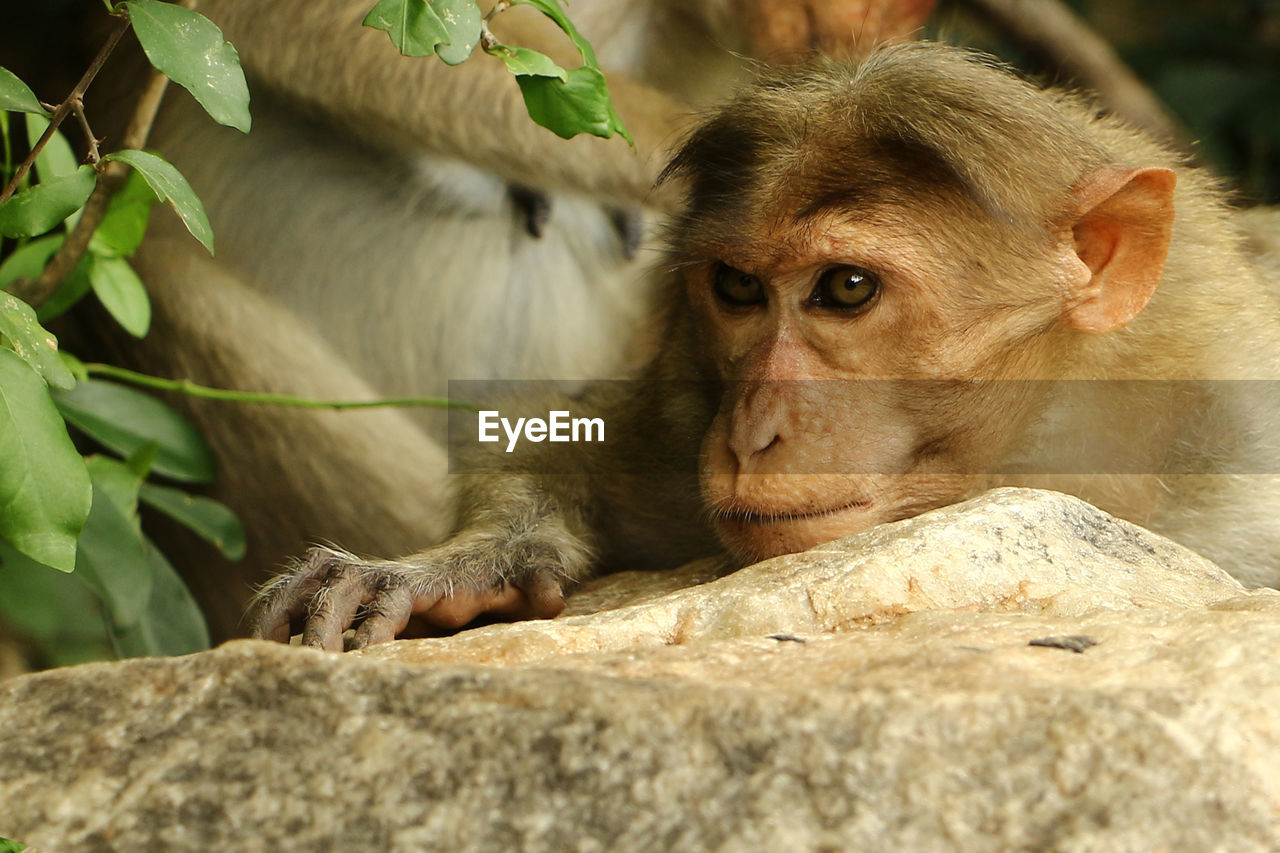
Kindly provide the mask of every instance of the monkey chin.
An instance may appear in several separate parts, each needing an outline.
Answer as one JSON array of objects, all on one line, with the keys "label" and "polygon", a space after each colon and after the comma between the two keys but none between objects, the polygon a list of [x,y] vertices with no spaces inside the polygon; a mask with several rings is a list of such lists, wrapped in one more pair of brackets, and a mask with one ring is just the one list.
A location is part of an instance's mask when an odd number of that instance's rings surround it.
[{"label": "monkey chin", "polygon": [[747,563],[757,562],[774,557],[806,550],[812,547],[862,531],[884,520],[873,510],[872,503],[864,500],[851,502],[831,509],[814,512],[773,514],[743,511],[716,512],[714,521],[717,532],[722,541],[739,559]]}]

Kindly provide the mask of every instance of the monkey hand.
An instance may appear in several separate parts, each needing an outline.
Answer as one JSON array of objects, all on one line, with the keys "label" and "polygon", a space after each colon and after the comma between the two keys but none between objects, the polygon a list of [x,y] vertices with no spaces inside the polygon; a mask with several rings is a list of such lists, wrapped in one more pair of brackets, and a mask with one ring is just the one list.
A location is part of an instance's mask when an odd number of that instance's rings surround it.
[{"label": "monkey hand", "polygon": [[456,630],[484,613],[511,618],[551,618],[564,608],[562,584],[573,577],[574,557],[585,565],[586,549],[564,548],[565,539],[540,543],[536,536],[519,543],[486,533],[464,533],[435,548],[398,560],[365,560],[335,548],[313,547],[303,559],[268,583],[255,598],[248,616],[251,637],[287,642],[294,628],[301,628],[303,645],[335,651],[342,650],[344,632],[350,627],[357,627],[348,648],[359,648],[393,639],[415,618],[436,629]]}]

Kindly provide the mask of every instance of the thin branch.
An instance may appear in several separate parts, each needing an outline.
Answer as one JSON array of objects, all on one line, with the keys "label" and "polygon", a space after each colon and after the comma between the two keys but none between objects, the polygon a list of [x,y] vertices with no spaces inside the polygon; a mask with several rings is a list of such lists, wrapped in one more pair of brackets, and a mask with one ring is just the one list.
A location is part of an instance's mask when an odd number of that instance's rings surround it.
[{"label": "thin branch", "polygon": [[489,28],[488,24],[494,17],[510,8],[510,0],[498,0],[494,7],[482,18],[481,23],[480,46],[483,51],[490,52],[501,44],[501,43]]},{"label": "thin branch", "polygon": [[276,405],[308,409],[348,410],[387,407],[419,407],[476,410],[476,406],[439,397],[418,397],[392,398],[369,401],[324,401],[284,394],[237,391],[208,387],[186,380],[169,380],[102,363],[88,363],[84,366],[90,375],[103,376],[146,388],[180,393],[192,397],[238,403]]},{"label": "thin branch", "polygon": [[1157,97],[1124,63],[1111,46],[1059,0],[963,0],[964,4],[1034,52],[1046,58],[1071,80],[1083,87],[1095,91],[1112,112],[1124,119],[1185,150],[1190,148],[1185,132]]},{"label": "thin branch", "polygon": [[483,21],[487,22],[491,20],[497,15],[507,10],[510,6],[509,0],[498,0],[494,7],[484,16]]},{"label": "thin branch", "polygon": [[26,157],[19,165],[10,182],[0,194],[0,203],[11,197],[41,152],[63,121],[74,112],[75,104],[82,102],[83,96],[130,25],[129,19],[121,17],[113,28],[106,41],[84,74],[67,97],[55,110],[50,118],[48,127]]},{"label": "thin branch", "polygon": [[83,134],[87,140],[88,150],[86,158],[89,164],[97,166],[101,159],[98,147],[98,140],[92,131],[83,107],[83,99],[77,99],[73,104],[73,109]]}]

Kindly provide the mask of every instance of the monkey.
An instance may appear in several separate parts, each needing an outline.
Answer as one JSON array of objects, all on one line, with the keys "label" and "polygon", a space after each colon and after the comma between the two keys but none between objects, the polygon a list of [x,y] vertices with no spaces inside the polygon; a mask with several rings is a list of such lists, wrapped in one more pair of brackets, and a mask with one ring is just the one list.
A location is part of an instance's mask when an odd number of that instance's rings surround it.
[{"label": "monkey", "polygon": [[[216,256],[207,256],[168,212],[158,210],[134,263],[154,303],[152,332],[141,342],[114,335],[102,345],[124,366],[220,387],[340,399],[444,395],[450,379],[519,378],[577,379],[620,374],[635,354],[627,342],[642,317],[647,282],[636,254],[637,222],[647,230],[674,205],[669,191],[653,192],[655,177],[694,111],[742,78],[749,60],[787,62],[812,52],[850,50],[861,40],[908,34],[925,18],[934,0],[733,0],[578,0],[569,12],[604,64],[612,99],[637,145],[584,137],[565,142],[529,121],[514,80],[496,59],[478,54],[455,68],[431,58],[401,58],[385,34],[359,26],[373,0],[201,0],[199,8],[237,48],[250,81],[254,127],[248,135],[215,126],[181,90],[170,93],[149,142],[180,168],[206,206],[216,237]],[[356,549],[409,551],[449,533],[443,414],[405,409],[331,413],[172,400],[197,423],[219,460],[219,482],[212,494],[231,506],[245,523],[250,555],[233,566],[179,531],[156,533],[203,608],[215,640],[235,635],[252,586],[313,540],[341,541]],[[501,42],[542,49],[568,68],[580,64],[567,38],[530,6],[515,6],[495,16],[490,25]]]},{"label": "monkey", "polygon": [[996,485],[1036,486],[1074,493],[1109,512],[1162,532],[1215,560],[1248,586],[1280,584],[1276,403],[1272,382],[1280,373],[1280,309],[1218,180],[1153,139],[1098,110],[1086,95],[1037,87],[990,57],[930,42],[878,46],[863,62],[824,61],[765,74],[697,126],[663,171],[663,184],[681,186],[686,201],[668,231],[663,280],[650,307],[660,342],[634,382],[593,383],[577,394],[502,404],[503,413],[563,410],[603,420],[613,439],[600,443],[525,443],[523,453],[470,439],[477,460],[460,479],[450,537],[400,559],[367,559],[337,547],[315,548],[261,591],[250,614],[253,636],[284,641],[298,627],[304,644],[335,650],[366,645],[394,638],[414,619],[450,631],[483,614],[522,618],[554,616],[575,583],[606,570],[672,567],[695,557],[718,554],[745,565],[964,500]]}]

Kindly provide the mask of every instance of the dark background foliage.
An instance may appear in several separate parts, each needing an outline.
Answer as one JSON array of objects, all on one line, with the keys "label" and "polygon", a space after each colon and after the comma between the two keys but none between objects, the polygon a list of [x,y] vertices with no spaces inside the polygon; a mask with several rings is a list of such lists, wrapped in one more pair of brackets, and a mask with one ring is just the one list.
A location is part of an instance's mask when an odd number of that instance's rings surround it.
[{"label": "dark background foliage", "polygon": [[[1067,0],[1067,4],[1101,34],[1182,123],[1199,159],[1233,180],[1243,203],[1280,203],[1280,0]],[[994,33],[970,15],[965,0],[942,0],[931,29],[942,38],[983,48],[1052,82],[1060,82],[1042,60]]]}]

